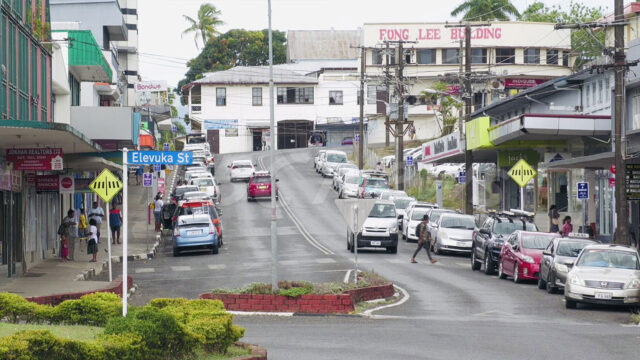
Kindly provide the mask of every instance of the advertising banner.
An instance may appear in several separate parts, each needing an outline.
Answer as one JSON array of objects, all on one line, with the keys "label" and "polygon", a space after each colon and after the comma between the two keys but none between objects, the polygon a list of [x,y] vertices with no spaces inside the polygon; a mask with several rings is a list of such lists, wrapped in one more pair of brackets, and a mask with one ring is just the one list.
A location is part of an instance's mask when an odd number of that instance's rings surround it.
[{"label": "advertising banner", "polygon": [[427,142],[422,144],[423,160],[421,161],[430,163],[452,156],[462,154],[466,150],[464,139],[461,141],[459,132],[456,132],[446,135],[438,139]]},{"label": "advertising banner", "polygon": [[59,175],[38,175],[36,178],[36,191],[41,192],[59,192]]},{"label": "advertising banner", "polygon": [[134,84],[135,92],[160,92],[167,91],[167,82],[165,81],[143,81]]},{"label": "advertising banner", "polygon": [[59,171],[63,170],[63,154],[61,148],[16,148],[12,149],[7,149],[6,152],[7,162],[13,164],[13,170],[39,171]]},{"label": "advertising banner", "polygon": [[74,193],[75,189],[75,180],[73,176],[68,175],[64,175],[59,177],[59,192],[62,193]]},{"label": "advertising banner", "polygon": [[522,79],[510,78],[506,78],[504,82],[504,87],[507,88],[531,88],[539,85],[547,81],[548,80],[540,79]]}]

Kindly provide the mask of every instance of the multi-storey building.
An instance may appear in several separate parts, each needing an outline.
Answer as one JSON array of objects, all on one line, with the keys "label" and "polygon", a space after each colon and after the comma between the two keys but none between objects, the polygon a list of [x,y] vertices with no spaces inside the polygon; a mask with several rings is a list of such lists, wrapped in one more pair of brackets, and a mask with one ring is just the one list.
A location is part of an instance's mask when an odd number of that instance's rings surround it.
[{"label": "multi-storey building", "polygon": [[140,80],[139,75],[138,40],[138,0],[119,0],[120,7],[124,18],[127,31],[127,36],[126,40],[116,42],[118,49],[118,59],[120,70],[120,75],[123,97],[122,104],[125,106],[135,106],[135,92],[134,85]]}]

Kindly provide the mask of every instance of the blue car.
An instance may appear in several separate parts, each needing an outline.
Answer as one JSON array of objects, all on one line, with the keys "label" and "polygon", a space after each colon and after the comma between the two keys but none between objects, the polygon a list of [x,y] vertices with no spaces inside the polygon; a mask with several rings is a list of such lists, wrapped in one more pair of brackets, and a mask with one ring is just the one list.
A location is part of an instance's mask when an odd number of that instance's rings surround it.
[{"label": "blue car", "polygon": [[194,214],[179,216],[175,225],[173,235],[173,255],[178,256],[182,250],[198,250],[205,249],[209,250],[214,254],[218,254],[219,250],[219,242],[216,228],[213,223],[209,214]]}]

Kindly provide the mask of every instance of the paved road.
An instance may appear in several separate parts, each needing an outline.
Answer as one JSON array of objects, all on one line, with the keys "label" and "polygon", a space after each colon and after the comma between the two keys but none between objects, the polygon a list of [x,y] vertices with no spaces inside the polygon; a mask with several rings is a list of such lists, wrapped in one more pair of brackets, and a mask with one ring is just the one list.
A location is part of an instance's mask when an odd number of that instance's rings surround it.
[{"label": "paved road", "polygon": [[[640,350],[640,328],[623,326],[629,319],[629,311],[621,309],[584,308],[566,311],[561,295],[548,295],[533,284],[517,284],[470,270],[468,257],[442,255],[436,265],[426,264],[424,253],[419,264],[409,264],[409,258],[416,244],[400,243],[398,255],[372,251],[360,251],[361,265],[391,279],[410,293],[410,299],[401,306],[379,311],[377,320],[348,317],[295,317],[291,318],[255,317],[238,317],[237,321],[248,329],[244,340],[267,346],[273,359],[299,358],[301,354],[310,359],[392,359],[401,357],[439,359],[550,358],[559,351],[567,359],[613,359],[635,357]],[[171,258],[168,249],[161,257],[135,269],[135,280],[141,289],[133,302],[142,303],[155,296],[193,296],[217,286],[237,287],[253,281],[270,281],[269,202],[246,203],[244,184],[228,184],[227,173],[223,170],[218,173],[222,183],[226,244],[219,256],[199,255]],[[312,168],[313,150],[279,151],[277,162],[279,185],[288,209],[308,234],[305,238],[292,220],[279,206],[281,278],[326,281],[339,281],[351,265],[351,255],[346,249],[346,226],[334,205],[335,193],[331,188],[329,179],[322,179]],[[268,158],[259,153],[221,157],[217,164],[225,165],[232,159],[249,157],[268,166]]]}]

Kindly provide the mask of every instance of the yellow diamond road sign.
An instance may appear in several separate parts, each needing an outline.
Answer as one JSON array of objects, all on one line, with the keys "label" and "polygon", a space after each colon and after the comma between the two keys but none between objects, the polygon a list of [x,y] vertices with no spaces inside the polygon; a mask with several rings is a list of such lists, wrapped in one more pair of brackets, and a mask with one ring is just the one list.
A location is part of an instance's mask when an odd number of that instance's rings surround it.
[{"label": "yellow diamond road sign", "polygon": [[104,201],[108,203],[112,200],[115,195],[122,189],[123,185],[119,178],[112,174],[108,169],[104,169],[89,185],[89,188],[95,193]]},{"label": "yellow diamond road sign", "polygon": [[525,187],[528,182],[536,176],[536,172],[524,159],[520,159],[508,172],[509,176],[522,188]]}]

